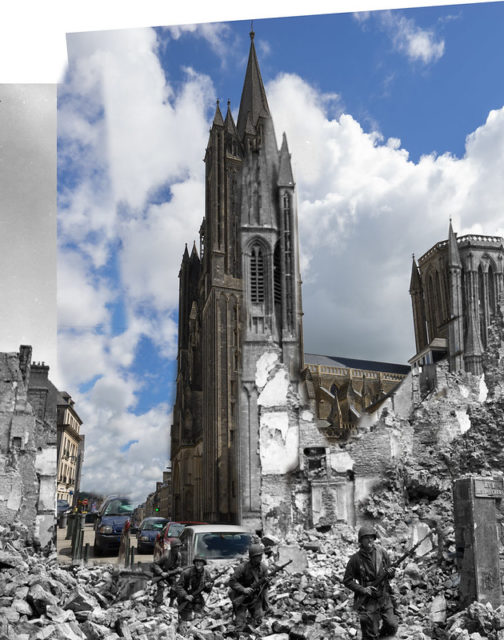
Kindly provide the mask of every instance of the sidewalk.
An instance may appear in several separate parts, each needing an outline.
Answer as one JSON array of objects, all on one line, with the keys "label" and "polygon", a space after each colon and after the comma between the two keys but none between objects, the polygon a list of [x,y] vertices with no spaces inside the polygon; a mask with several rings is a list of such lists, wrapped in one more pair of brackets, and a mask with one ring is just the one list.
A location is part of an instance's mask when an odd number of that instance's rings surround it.
[{"label": "sidewalk", "polygon": [[[119,562],[117,553],[107,556],[94,557],[93,549],[94,543],[94,524],[88,523],[84,525],[83,549],[88,542],[89,546],[88,562],[90,565],[105,564],[110,564],[119,566],[124,564]],[[72,562],[71,549],[71,539],[66,539],[67,528],[61,529],[57,527],[57,539],[58,561],[63,564],[69,564]],[[140,566],[144,565],[147,566],[151,564],[153,560],[152,554],[143,554],[135,557],[135,565]],[[130,536],[130,546],[136,550],[136,536]]]},{"label": "sidewalk", "polygon": [[[89,544],[89,554],[88,556],[89,564],[118,564],[118,558],[116,553],[115,556],[95,558],[93,553],[94,537],[94,525],[89,523],[84,525],[83,549],[86,544]],[[72,562],[71,551],[71,539],[65,539],[67,530],[66,528],[60,529],[58,526],[57,531],[57,539],[58,561],[63,564],[68,564]]]}]

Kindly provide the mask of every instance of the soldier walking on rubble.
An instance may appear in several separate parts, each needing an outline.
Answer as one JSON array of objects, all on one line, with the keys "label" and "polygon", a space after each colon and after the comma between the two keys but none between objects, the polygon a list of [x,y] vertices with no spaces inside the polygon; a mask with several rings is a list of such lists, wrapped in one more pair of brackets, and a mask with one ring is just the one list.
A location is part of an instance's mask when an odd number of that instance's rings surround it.
[{"label": "soldier walking on rubble", "polygon": [[178,582],[175,587],[175,591],[177,596],[179,619],[182,623],[193,619],[195,613],[199,613],[203,610],[205,602],[203,596],[203,592],[208,593],[212,590],[213,582],[206,567],[207,562],[205,558],[201,556],[195,556],[193,562],[193,566],[187,567],[182,571]]},{"label": "soldier walking on rubble", "polygon": [[177,577],[182,572],[182,556],[180,552],[181,542],[177,538],[171,542],[170,551],[168,555],[164,555],[152,565],[153,570],[157,584],[157,590],[154,598],[154,602],[158,607],[162,604],[164,596],[164,588],[166,583],[170,587],[169,596],[169,605],[172,607],[176,599],[176,594],[174,587]]},{"label": "soldier walking on rubble", "polygon": [[263,616],[268,607],[267,597],[268,581],[268,570],[262,559],[264,550],[260,544],[252,544],[249,549],[249,561],[243,563],[236,568],[228,583],[230,588],[229,595],[234,608],[236,631],[242,630],[245,626],[248,611],[256,626],[261,623]]},{"label": "soldier walking on rubble", "polygon": [[398,620],[394,610],[389,583],[389,579],[394,576],[395,570],[391,565],[389,557],[385,549],[375,544],[377,534],[371,526],[362,526],[358,532],[359,550],[349,558],[344,577],[343,584],[355,593],[354,608],[358,611],[362,633],[362,640],[374,640],[380,637],[396,634],[398,626]]}]

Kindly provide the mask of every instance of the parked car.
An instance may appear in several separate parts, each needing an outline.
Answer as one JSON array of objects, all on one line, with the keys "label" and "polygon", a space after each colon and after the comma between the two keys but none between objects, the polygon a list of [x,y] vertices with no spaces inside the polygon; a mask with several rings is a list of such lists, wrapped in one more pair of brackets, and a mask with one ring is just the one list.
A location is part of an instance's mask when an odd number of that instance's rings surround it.
[{"label": "parked car", "polygon": [[118,551],[120,542],[121,533],[127,520],[129,520],[133,511],[134,506],[128,497],[110,496],[105,499],[98,513],[95,525],[94,554],[97,556],[102,555],[104,551]]},{"label": "parked car", "polygon": [[72,509],[71,508],[71,507],[67,500],[62,499],[58,499],[57,502],[57,516],[59,516]]},{"label": "parked car", "polygon": [[169,521],[165,518],[157,517],[146,517],[141,523],[136,532],[137,544],[137,551],[139,554],[146,553],[153,553],[155,540],[158,535],[163,529],[164,525]]},{"label": "parked car", "polygon": [[189,525],[202,524],[206,524],[204,523],[192,521],[181,521],[177,522],[169,521],[164,527],[155,540],[153,554],[154,561],[158,560],[169,553],[172,539],[179,538],[185,527]]},{"label": "parked car", "polygon": [[254,533],[240,526],[232,525],[206,524],[208,525],[194,525],[186,526],[180,536],[182,558],[183,564],[190,565],[196,555],[205,557],[208,562],[214,564],[222,564],[229,561],[233,561],[246,554],[255,537]]}]

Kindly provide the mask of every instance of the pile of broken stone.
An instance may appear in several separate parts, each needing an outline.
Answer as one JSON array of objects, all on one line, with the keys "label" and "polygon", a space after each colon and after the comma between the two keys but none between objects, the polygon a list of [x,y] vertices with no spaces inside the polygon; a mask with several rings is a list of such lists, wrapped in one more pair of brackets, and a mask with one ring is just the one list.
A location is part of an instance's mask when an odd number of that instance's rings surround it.
[{"label": "pile of broken stone", "polygon": [[[194,638],[202,640],[218,640],[233,634],[231,605],[227,593],[226,581],[234,567],[217,580],[212,592],[207,598],[205,615],[187,624],[182,633],[177,632],[177,610],[165,604],[157,608],[153,603],[154,586],[145,566],[134,570],[125,570],[112,565],[59,565],[55,549],[37,550],[26,542],[26,529],[21,525],[0,528],[0,640],[79,639],[95,640],[121,638],[136,640]],[[352,596],[341,582],[347,560],[356,547],[356,529],[343,525],[323,530],[295,531],[282,540],[266,539],[272,553],[267,562],[282,562],[285,557],[295,557],[294,571],[278,573],[270,589],[270,609],[260,627],[250,627],[243,637],[276,640],[354,639],[360,637],[356,616],[352,608]],[[504,639],[504,608],[495,610],[476,602],[463,611],[457,612],[457,574],[453,560],[454,551],[452,533],[448,528],[445,532],[442,554],[435,548],[421,558],[407,559],[394,580],[401,625],[397,637],[418,640],[433,638],[456,640]],[[392,537],[384,527],[379,528],[382,543],[398,556],[407,544],[407,523]]]}]

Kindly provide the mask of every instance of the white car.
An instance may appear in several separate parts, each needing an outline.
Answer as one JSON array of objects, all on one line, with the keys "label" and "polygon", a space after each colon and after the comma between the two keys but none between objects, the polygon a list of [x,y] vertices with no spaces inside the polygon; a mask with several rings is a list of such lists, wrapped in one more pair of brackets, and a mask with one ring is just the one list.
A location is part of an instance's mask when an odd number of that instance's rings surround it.
[{"label": "white car", "polygon": [[256,535],[242,526],[223,524],[215,524],[211,525],[194,525],[186,526],[180,537],[183,565],[191,565],[195,556],[200,556],[205,558],[209,564],[222,564],[239,559],[247,555],[250,544],[256,541]]}]

